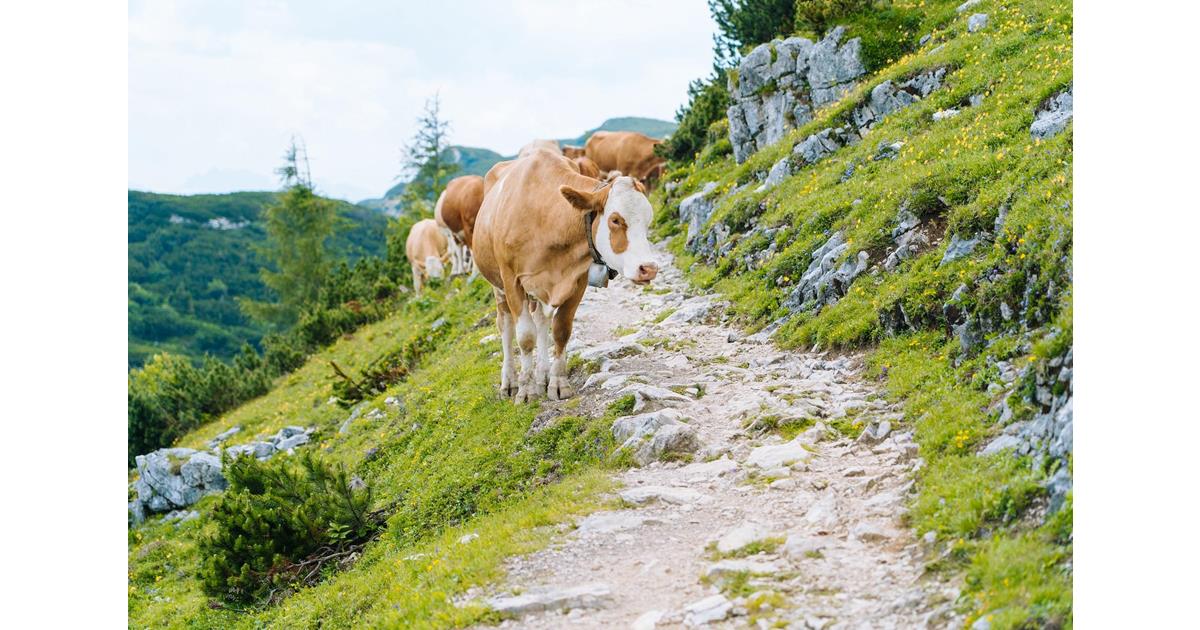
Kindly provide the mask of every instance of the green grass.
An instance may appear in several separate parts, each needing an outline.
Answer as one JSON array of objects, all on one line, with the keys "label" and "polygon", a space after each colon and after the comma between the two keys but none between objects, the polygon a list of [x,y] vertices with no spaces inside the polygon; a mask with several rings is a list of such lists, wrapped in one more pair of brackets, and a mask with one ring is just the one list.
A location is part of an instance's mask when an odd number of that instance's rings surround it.
[{"label": "green grass", "polygon": [[[893,2],[887,11],[851,17],[851,36],[861,35],[871,75],[837,103],[819,112],[813,121],[737,165],[728,154],[704,156],[692,163],[672,165],[667,180],[678,182],[672,193],[660,188],[653,201],[663,206],[654,227],[696,287],[720,292],[732,302],[730,313],[747,329],[758,330],[789,312],[782,305],[811,261],[811,253],[839,229],[851,244],[847,258],[865,250],[880,264],[902,203],[943,228],[941,243],[888,273],[881,266],[860,276],[838,302],[821,310],[793,313],[772,339],[785,348],[863,349],[868,353],[869,373],[904,410],[903,425],[914,430],[924,464],[908,519],[919,534],[935,530],[954,552],[934,568],[968,575],[961,606],[972,618],[991,614],[994,628],[1071,625],[1070,515],[1055,514],[1052,525],[1036,525],[1046,499],[1041,484],[1051,470],[1007,453],[981,458],[975,453],[999,433],[992,411],[1002,394],[988,392],[988,385],[998,381],[994,361],[1010,361],[1017,370],[1059,357],[1071,346],[1071,297],[1073,128],[1045,141],[1031,140],[1028,130],[1039,104],[1072,83],[1072,7],[1062,0],[987,1],[975,9],[990,15],[987,29],[967,35],[966,16],[955,13],[958,0]],[[942,87],[921,101],[888,116],[859,142],[800,170],[770,191],[756,192],[758,178],[809,134],[843,123],[876,85],[940,67],[948,68]],[[751,270],[739,261],[769,245],[764,236],[740,239],[728,255],[708,262],[684,250],[683,227],[675,220],[678,201],[714,181],[720,196],[712,219],[742,232],[751,224],[782,228],[775,236],[775,254]],[[949,327],[957,318],[943,309],[961,284],[960,310],[991,323],[982,348],[966,354]],[[951,237],[991,232],[1002,207],[1008,210],[1002,228],[964,259],[939,265]],[[862,430],[863,422],[853,412],[829,425],[852,438]],[[873,160],[880,141],[906,143],[896,159]],[[1009,401],[1018,420],[1031,414],[1018,385]],[[884,324],[901,308],[915,329],[892,329]],[[960,108],[960,115],[934,123],[930,115],[945,108]],[[985,95],[979,107],[963,107],[969,96]],[[931,32],[932,41],[917,50],[914,39]],[[999,315],[1004,306],[1018,313],[1009,321]],[[852,177],[841,181],[848,164],[856,165]]]},{"label": "green grass", "polygon": [[[211,526],[203,516],[213,506],[211,497],[196,505],[203,517],[178,527],[157,519],[131,531],[129,542],[129,625],[139,627],[378,627],[456,627],[488,619],[482,608],[456,608],[449,600],[469,588],[501,579],[503,557],[535,549],[550,540],[554,524],[599,506],[599,495],[610,488],[608,471],[622,462],[612,455],[611,415],[624,407],[617,405],[603,418],[563,416],[534,434],[528,431],[539,406],[533,404],[517,405],[496,395],[499,360],[479,339],[494,332],[493,325],[474,326],[489,309],[490,293],[481,281],[467,286],[460,279],[430,295],[428,300],[413,300],[394,316],[364,328],[311,358],[304,367],[278,381],[270,392],[185,437],[180,444],[200,448],[210,437],[235,424],[243,427],[231,444],[268,435],[289,424],[315,425],[318,431],[311,447],[333,461],[343,462],[372,486],[378,506],[394,506],[385,531],[349,570],[327,576],[321,584],[292,593],[275,606],[238,611],[211,605],[198,580],[197,539]],[[345,435],[337,431],[350,411],[328,403],[335,378],[328,361],[350,368],[363,366],[422,335],[440,318],[451,329],[404,380],[365,404],[386,414],[381,420],[357,419]],[[462,546],[455,541],[466,532],[479,532],[480,539]],[[383,402],[389,395],[402,401],[402,411]]]}]

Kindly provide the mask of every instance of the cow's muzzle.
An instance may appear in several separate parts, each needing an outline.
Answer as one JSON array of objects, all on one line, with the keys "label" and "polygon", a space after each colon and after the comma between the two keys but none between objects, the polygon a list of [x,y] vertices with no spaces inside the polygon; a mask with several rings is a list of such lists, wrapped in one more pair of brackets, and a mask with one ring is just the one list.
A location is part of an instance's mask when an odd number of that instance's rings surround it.
[{"label": "cow's muzzle", "polygon": [[653,263],[648,263],[639,265],[635,274],[631,279],[636,284],[643,285],[647,284],[655,278],[659,270],[658,265]]}]

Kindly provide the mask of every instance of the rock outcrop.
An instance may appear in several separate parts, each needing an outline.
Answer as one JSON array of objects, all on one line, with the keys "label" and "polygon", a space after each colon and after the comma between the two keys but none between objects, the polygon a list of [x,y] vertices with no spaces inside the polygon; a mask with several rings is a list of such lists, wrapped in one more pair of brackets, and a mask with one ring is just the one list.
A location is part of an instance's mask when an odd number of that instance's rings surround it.
[{"label": "rock outcrop", "polygon": [[833,233],[830,239],[812,254],[812,262],[784,302],[784,306],[792,310],[814,310],[835,302],[846,294],[852,282],[868,268],[869,256],[866,251],[860,251],[853,257],[845,259],[845,255],[850,249],[850,243],[846,242],[844,234],[840,231]]},{"label": "rock outcrop", "polygon": [[852,88],[857,80],[866,72],[860,57],[860,39],[854,38],[842,43],[845,27],[836,27],[817,43],[798,36],[757,46],[743,59],[735,74],[731,73],[729,90],[734,102],[727,111],[730,124],[730,139],[736,161],[740,163],[756,151],[780,140],[788,130],[802,126],[812,119],[814,110],[835,101]]},{"label": "rock outcrop", "polygon": [[[200,451],[188,448],[171,448],[161,449],[135,457],[138,478],[133,485],[138,497],[129,503],[130,519],[135,524],[140,523],[151,513],[173,512],[192,505],[208,494],[222,491],[228,486],[222,471],[222,451],[219,445],[240,431],[240,427],[235,427],[220,434],[210,441],[211,451]],[[279,452],[290,452],[295,448],[308,442],[314,429],[290,426],[264,440],[225,448],[223,453],[233,456],[247,454],[264,461]]]},{"label": "rock outcrop", "polygon": [[1073,85],[1066,90],[1049,99],[1035,114],[1035,118],[1030,128],[1030,135],[1036,139],[1047,139],[1063,131],[1073,116]]}]

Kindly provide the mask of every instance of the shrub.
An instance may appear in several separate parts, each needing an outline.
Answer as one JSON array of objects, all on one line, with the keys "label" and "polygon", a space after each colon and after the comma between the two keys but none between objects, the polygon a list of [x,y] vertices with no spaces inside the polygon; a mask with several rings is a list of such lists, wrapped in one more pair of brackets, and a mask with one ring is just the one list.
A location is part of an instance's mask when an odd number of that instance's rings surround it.
[{"label": "shrub", "polygon": [[725,87],[726,82],[725,71],[716,71],[709,79],[699,79],[692,82],[688,89],[688,103],[680,108],[676,113],[677,128],[658,150],[664,156],[671,160],[678,161],[689,160],[704,148],[705,144],[715,141],[709,131],[712,126],[726,118],[726,111],[729,105],[729,97]]},{"label": "shrub", "polygon": [[245,400],[265,393],[269,388],[272,375],[267,366],[252,348],[247,344],[231,366],[211,357],[206,357],[200,367],[194,367],[185,357],[164,353],[153,356],[143,368],[131,371],[128,382],[128,433],[129,465],[133,463],[135,456],[171,444],[184,434],[215,416],[236,406]]},{"label": "shrub", "polygon": [[200,538],[199,548],[203,561],[201,576],[207,594],[245,603],[273,598],[271,593],[285,591],[296,585],[316,583],[325,568],[343,563],[381,528],[381,514],[370,512],[371,488],[351,478],[345,467],[326,464],[308,452],[297,458],[278,457],[262,463],[247,455],[226,461],[225,472],[230,486],[213,509],[212,518],[216,531]]},{"label": "shrub", "polygon": [[794,9],[795,13],[795,26],[797,30],[810,31],[819,36],[831,27],[836,26],[836,21],[844,18],[855,12],[871,7],[871,0],[796,0]]},{"label": "shrub", "polygon": [[719,60],[730,61],[750,46],[769,41],[777,36],[789,34],[792,30],[796,8],[792,0],[709,0],[709,8],[720,32],[714,36],[716,52]]}]

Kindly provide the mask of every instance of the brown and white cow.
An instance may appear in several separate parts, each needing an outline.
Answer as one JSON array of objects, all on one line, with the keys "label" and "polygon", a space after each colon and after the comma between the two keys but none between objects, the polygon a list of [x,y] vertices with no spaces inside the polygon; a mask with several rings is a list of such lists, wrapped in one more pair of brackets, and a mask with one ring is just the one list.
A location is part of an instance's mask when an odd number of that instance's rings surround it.
[{"label": "brown and white cow", "polygon": [[471,268],[469,249],[476,219],[484,194],[484,179],[476,174],[453,178],[439,197],[435,206],[435,221],[450,236],[451,274],[467,273]]},{"label": "brown and white cow", "polygon": [[518,154],[518,159],[525,157],[539,150],[547,150],[562,155],[563,153],[559,146],[558,142],[554,140],[544,139],[535,139],[522,147]]},{"label": "brown and white cow", "polygon": [[661,174],[661,165],[665,164],[665,159],[654,154],[654,148],[663,141],[635,132],[622,132],[597,131],[590,136],[585,147],[586,156],[595,162],[602,172],[617,171],[645,182]]},{"label": "brown and white cow", "polygon": [[444,274],[444,264],[448,258],[448,239],[433,219],[423,219],[412,226],[406,241],[406,256],[412,269],[414,291],[419,292],[428,278],[441,278]]},{"label": "brown and white cow", "polygon": [[[587,288],[592,261],[599,259],[603,265],[639,284],[649,283],[659,271],[647,236],[653,209],[637,181],[625,176],[607,184],[577,172],[569,159],[549,151],[536,151],[524,158],[494,167],[488,175],[494,182],[487,191],[475,228],[473,248],[477,269],[494,287],[502,348],[501,391],[521,403],[543,394],[556,401],[574,394],[568,380],[566,349],[572,330],[574,314]],[[513,343],[514,333],[520,353],[521,368],[519,378],[514,364]]]}]

